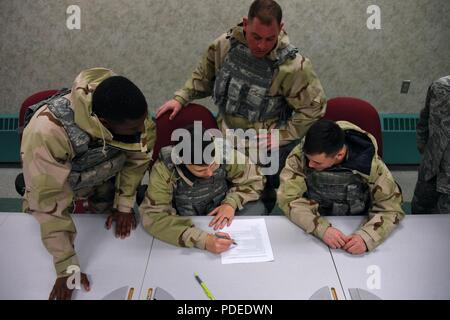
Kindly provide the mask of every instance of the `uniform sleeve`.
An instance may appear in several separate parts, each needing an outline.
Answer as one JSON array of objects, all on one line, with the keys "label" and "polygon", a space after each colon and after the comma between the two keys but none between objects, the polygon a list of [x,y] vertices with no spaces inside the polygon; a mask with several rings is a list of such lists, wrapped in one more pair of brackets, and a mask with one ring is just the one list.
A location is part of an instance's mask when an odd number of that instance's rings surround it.
[{"label": "uniform sleeve", "polygon": [[[310,60],[302,56],[299,56],[293,61],[291,66],[280,66],[280,74],[285,73],[287,74],[281,85],[281,89],[290,107],[294,110],[294,114],[288,122],[285,129],[280,130],[280,143],[285,144],[293,141],[302,139],[312,124],[324,116],[326,108],[326,97],[322,86],[317,76],[314,71]],[[292,68],[290,71],[284,71],[288,68]]]},{"label": "uniform sleeve", "polygon": [[32,214],[40,224],[42,242],[48,251],[53,257],[56,272],[58,277],[67,276],[66,271],[69,266],[80,266],[74,247],[74,241],[76,234],[76,229],[73,221],[68,212],[73,200],[73,193],[67,180],[71,167],[72,150],[67,135],[58,120],[48,111],[43,109],[25,129],[22,141],[21,152],[26,190],[24,198],[24,211]]},{"label": "uniform sleeve", "polygon": [[[114,208],[121,212],[131,212],[135,202],[136,191],[147,169],[151,159],[151,152],[126,152],[127,158],[123,168],[121,170],[116,177],[115,199],[114,204]],[[147,126],[146,141],[148,150],[152,150],[155,140],[155,126],[152,120],[148,120],[149,125]]]},{"label": "uniform sleeve", "polygon": [[192,101],[192,100],[204,98],[210,96],[212,93],[215,76],[217,60],[219,58],[221,49],[220,49],[224,36],[221,37],[212,42],[204,54],[190,77],[185,83],[183,88],[175,92],[175,99],[184,105]]},{"label": "uniform sleeve", "polygon": [[238,152],[234,151],[235,156],[233,163],[226,166],[227,178],[232,184],[226,195],[225,199],[222,202],[222,204],[228,204],[236,210],[238,209],[242,209],[245,204],[251,201],[255,201],[259,199],[264,188],[265,182],[265,178],[261,173],[259,168],[255,164],[251,164],[248,158],[242,155],[241,159],[242,161],[238,161]]},{"label": "uniform sleeve", "polygon": [[323,217],[321,217],[318,210],[319,206],[315,201],[305,198],[304,195],[307,190],[306,182],[303,167],[303,161],[301,157],[301,149],[298,145],[293,150],[287,159],[286,164],[280,175],[280,186],[277,192],[277,197],[278,203],[283,212],[290,220],[309,234],[312,234],[322,240],[325,231],[332,225]]},{"label": "uniform sleeve", "polygon": [[176,212],[172,205],[173,191],[175,180],[172,173],[159,159],[152,168],[149,181],[150,181],[145,198],[139,209],[145,230],[153,236],[161,240],[177,246],[186,247],[196,247],[204,250],[208,233],[195,227],[190,218],[186,218],[176,215]]},{"label": "uniform sleeve", "polygon": [[355,233],[360,235],[364,240],[369,251],[371,251],[384,241],[404,217],[404,213],[401,207],[403,201],[401,192],[392,175],[384,163],[377,156],[374,160],[376,164],[372,170],[370,179],[374,183],[369,183],[371,194],[372,206],[369,214],[368,221]]},{"label": "uniform sleeve", "polygon": [[429,126],[428,128],[430,109],[430,100],[432,88],[430,87],[427,92],[427,95],[425,105],[423,109],[421,110],[419,119],[416,130],[417,135],[416,137],[417,147],[422,153],[428,141],[429,135]]}]

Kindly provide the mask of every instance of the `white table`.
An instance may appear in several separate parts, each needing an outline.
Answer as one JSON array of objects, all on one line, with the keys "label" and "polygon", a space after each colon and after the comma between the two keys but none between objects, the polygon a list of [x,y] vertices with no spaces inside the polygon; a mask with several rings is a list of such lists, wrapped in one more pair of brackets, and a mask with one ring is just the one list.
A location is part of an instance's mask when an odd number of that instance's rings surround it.
[{"label": "white table", "polygon": [[[77,299],[101,299],[116,289],[127,286],[135,288],[133,299],[145,299],[149,288],[161,287],[178,299],[208,299],[192,275],[197,272],[217,299],[308,299],[319,289],[326,286],[335,288],[339,299],[350,298],[348,289],[359,288],[369,291],[383,299],[450,299],[450,215],[407,216],[393,234],[373,252],[360,256],[352,256],[340,250],[329,250],[322,242],[306,234],[283,216],[270,216],[265,218],[274,255],[274,262],[222,265],[219,256],[201,250],[176,247],[154,239],[140,226],[125,240],[115,239],[112,230],[108,231],[104,228],[105,215],[73,215],[78,231],[76,248],[83,269],[89,276],[92,288],[91,292],[77,291],[73,297]],[[39,224],[32,216],[20,213],[0,214],[0,299],[47,299],[55,279],[52,259],[41,242]],[[359,227],[362,217],[331,217],[330,221],[348,235]],[[377,266],[381,272],[381,289],[369,289],[366,284],[370,276],[366,270],[371,266]],[[194,221],[206,230],[210,217],[195,217]]]},{"label": "white table", "polygon": [[[134,287],[134,299],[138,299],[145,272],[153,239],[140,226],[125,240],[116,239],[112,230],[106,230],[104,226],[106,215],[84,215],[80,214],[72,216],[75,222],[78,233],[75,244],[83,272],[87,273],[91,284],[91,291],[87,293],[82,290],[75,290],[73,299],[101,299],[114,290],[126,286]],[[7,220],[0,226],[0,299],[47,299],[55,280],[55,273],[51,257],[46,250],[41,241],[39,224],[32,216],[21,213],[8,216]]]},{"label": "white table", "polygon": [[[306,234],[286,218],[281,216],[266,216],[265,219],[274,255],[274,262],[222,265],[220,256],[201,250],[193,248],[179,248],[155,239],[153,245],[141,296],[145,300],[148,288],[160,287],[169,293],[176,299],[190,299],[201,300],[208,299],[200,286],[194,278],[194,272],[198,273],[216,299],[308,299],[320,288],[326,286],[335,288],[339,299],[343,299],[343,295],[335,269],[328,248],[315,238]],[[204,230],[208,230],[207,225],[212,217],[194,217],[193,221]],[[245,219],[262,217],[241,217]]]},{"label": "white table", "polygon": [[[348,288],[360,288],[368,291],[383,299],[450,299],[450,215],[407,215],[396,230],[375,250],[362,256],[353,256],[341,250],[331,250],[346,296],[350,299]],[[362,221],[362,217],[345,217],[341,218],[333,217],[329,220],[347,235],[357,230]],[[376,268],[380,271],[380,288],[376,289],[377,282],[368,281],[371,288],[366,285],[369,278],[374,279]],[[369,270],[371,274],[367,273],[370,266],[376,266]]]},{"label": "white table", "polygon": [[11,213],[0,213],[0,226],[5,222],[10,214]]}]

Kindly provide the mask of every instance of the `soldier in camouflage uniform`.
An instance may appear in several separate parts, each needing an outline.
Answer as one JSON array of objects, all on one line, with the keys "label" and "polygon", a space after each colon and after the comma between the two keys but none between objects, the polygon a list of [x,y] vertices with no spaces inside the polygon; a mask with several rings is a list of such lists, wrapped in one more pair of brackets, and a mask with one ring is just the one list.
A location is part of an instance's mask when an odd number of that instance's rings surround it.
[{"label": "soldier in camouflage uniform", "polygon": [[[24,211],[33,215],[41,225],[42,242],[53,257],[57,278],[49,299],[71,299],[72,290],[67,288],[66,280],[71,275],[66,272],[70,266],[80,266],[74,247],[76,229],[70,214],[73,210],[75,199],[86,199],[92,212],[110,213],[106,225],[108,229],[116,221],[116,237],[126,238],[136,223],[132,209],[134,205],[136,190],[148,166],[154,142],[154,124],[148,117],[147,104],[142,93],[130,80],[114,74],[110,69],[96,68],[82,71],[76,79],[71,90],[65,90],[58,94],[29,108],[26,117],[26,126],[23,133],[21,152],[25,184]],[[85,289],[89,289],[89,282],[82,272],[81,281]]]},{"label": "soldier in camouflage uniform", "polygon": [[[401,206],[402,202],[401,192],[392,175],[377,153],[377,145],[374,137],[351,123],[344,121],[334,122],[327,120],[320,120],[311,127],[302,143],[292,150],[280,175],[281,184],[278,193],[278,202],[287,217],[306,232],[319,238],[333,249],[341,248],[352,254],[360,254],[374,249],[388,236],[404,216]],[[368,219],[354,234],[347,236],[330,224],[324,216],[329,215],[368,215]]]},{"label": "soldier in camouflage uniform", "polygon": [[[190,216],[214,216],[209,225],[217,230],[230,225],[235,215],[256,215],[264,212],[264,205],[259,199],[264,186],[264,178],[259,171],[258,166],[249,163],[248,159],[236,150],[230,148],[227,153],[231,161],[227,162],[202,160],[196,164],[193,151],[186,160],[181,160],[174,162],[171,154],[174,147],[168,146],[161,149],[158,159],[152,167],[149,186],[144,200],[139,209],[144,227],[152,236],[177,246],[188,247],[194,247],[215,253],[219,253],[228,249],[232,242],[228,234],[222,233],[223,238],[219,238],[196,227],[191,221]],[[212,143],[218,143],[203,140],[201,153]]]},{"label": "soldier in camouflage uniform", "polygon": [[419,169],[418,178],[412,202],[412,214],[450,213],[450,76],[446,76],[436,81],[429,87],[427,95],[425,107],[420,114],[420,119],[417,126],[417,145],[420,153],[424,155]]},{"label": "soldier in camouflage uniform", "polygon": [[[299,53],[297,48],[291,45],[283,24],[281,7],[273,0],[256,0],[251,5],[248,16],[243,22],[218,38],[210,45],[192,75],[183,88],[175,92],[175,97],[167,102],[158,110],[157,117],[169,110],[172,119],[182,107],[192,100],[212,96],[219,110],[218,124],[224,132],[228,129],[268,129],[280,129],[280,138],[279,145],[272,145],[270,135],[260,134],[259,139],[279,155],[279,171],[274,175],[268,175],[265,194],[275,200],[275,193],[273,188],[277,188],[279,183],[279,173],[284,165],[287,155],[305,134],[309,126],[324,115],[326,104],[326,98],[321,84],[314,71],[310,60]],[[268,209],[274,205],[268,204]]]}]

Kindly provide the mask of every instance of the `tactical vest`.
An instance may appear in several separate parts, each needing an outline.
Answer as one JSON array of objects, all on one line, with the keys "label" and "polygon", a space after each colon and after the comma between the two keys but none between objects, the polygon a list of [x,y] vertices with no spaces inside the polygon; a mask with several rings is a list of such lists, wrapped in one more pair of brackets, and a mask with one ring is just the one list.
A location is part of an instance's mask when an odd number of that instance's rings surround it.
[{"label": "tactical vest", "polygon": [[[212,177],[195,179],[191,187],[177,172],[178,179],[173,195],[173,205],[179,215],[184,216],[206,215],[220,204],[225,197],[228,190],[228,185],[226,179],[226,174],[225,165],[222,164],[214,173]],[[177,171],[171,159],[172,146],[168,146],[161,149],[159,157],[170,170],[174,170]]]},{"label": "tactical vest", "polygon": [[289,119],[292,114],[292,110],[288,105],[284,96],[269,96],[269,92],[274,74],[275,70],[288,59],[294,59],[298,50],[291,45],[277,51],[279,58],[276,62],[268,59],[256,59],[251,53],[250,49],[233,38],[230,39],[231,47],[224,60],[223,66],[218,72],[214,85],[213,98],[221,113],[244,117],[251,122],[259,122],[275,118],[279,118],[279,123],[284,123]]},{"label": "tactical vest", "polygon": [[307,198],[316,201],[319,205],[319,213],[322,215],[335,215],[339,216],[350,215],[361,215],[366,213],[370,205],[370,197],[367,183],[365,183],[360,175],[354,173],[349,169],[338,167],[319,172],[308,168],[305,170],[307,189]]},{"label": "tactical vest", "polygon": [[65,89],[49,98],[29,107],[26,112],[24,126],[27,125],[37,110],[46,105],[52,113],[62,124],[67,134],[76,156],[71,161],[72,168],[68,178],[68,181],[73,191],[89,187],[94,187],[100,185],[105,181],[115,176],[122,168],[126,160],[125,152],[107,145],[103,152],[103,140],[92,141],[91,136],[76,125],[74,118],[74,113],[70,105],[70,101],[63,97],[71,91]]}]

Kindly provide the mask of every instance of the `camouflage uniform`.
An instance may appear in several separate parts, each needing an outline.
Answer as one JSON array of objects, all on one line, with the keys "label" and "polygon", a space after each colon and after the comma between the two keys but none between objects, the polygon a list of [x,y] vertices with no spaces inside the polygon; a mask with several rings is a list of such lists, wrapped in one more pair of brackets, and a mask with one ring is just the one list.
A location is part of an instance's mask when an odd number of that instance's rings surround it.
[{"label": "camouflage uniform", "polygon": [[[288,59],[276,69],[268,94],[272,96],[280,96],[285,97],[287,103],[295,112],[284,127],[280,129],[280,135],[281,145],[297,140],[303,137],[310,125],[325,114],[326,98],[320,82],[313,70],[310,60],[297,53],[294,59]],[[246,41],[243,31],[243,27],[239,25],[219,37],[210,45],[190,79],[186,82],[184,87],[175,93],[175,99],[184,105],[192,100],[212,96],[216,76],[222,66],[231,46],[230,39],[235,39],[240,43],[246,45]],[[226,114],[220,114],[219,123],[230,127],[246,129],[250,128],[259,129],[268,129],[276,127],[279,119],[275,118],[261,122],[257,121],[252,122],[241,116],[234,116]],[[289,47],[289,39],[286,32],[282,30],[279,36],[277,45],[267,58],[272,61],[276,61],[278,57],[277,50]]]},{"label": "camouflage uniform", "polygon": [[[243,48],[247,48],[247,42],[244,35],[242,25],[238,25],[215,40],[208,48],[191,77],[185,84],[183,88],[175,92],[175,99],[183,105],[193,100],[214,95],[219,111],[218,123],[224,134],[227,128],[234,129],[271,129],[278,128],[280,132],[280,155],[279,160],[280,168],[276,177],[268,176],[268,184],[274,187],[278,187],[278,176],[287,156],[292,149],[305,134],[309,127],[324,115],[326,106],[326,98],[322,86],[313,69],[310,60],[298,53],[296,49],[287,53],[289,57],[280,64],[279,60],[285,49],[293,48],[289,43],[289,39],[285,30],[281,31],[276,46],[264,61],[274,64],[274,72],[270,75],[266,96],[275,99],[281,99],[287,109],[288,114],[293,111],[293,115],[288,118],[286,122],[280,121],[280,116],[273,112],[273,117],[254,119],[249,114],[247,117],[234,113],[227,112],[226,107],[220,105],[221,99],[217,98],[218,82],[222,76],[221,72],[230,50],[235,42]],[[247,89],[242,91],[253,91],[248,87],[254,87],[257,83],[267,79],[253,79],[242,84]],[[248,63],[253,63],[259,59],[248,57]],[[244,106],[251,99],[258,100],[256,95],[243,102]],[[232,94],[228,93],[228,99],[232,99]],[[237,95],[242,96],[241,92]],[[232,87],[233,83],[228,86]]]},{"label": "camouflage uniform", "polygon": [[[90,138],[93,144],[98,142],[105,155],[114,150],[119,150],[123,160],[120,164],[119,172],[115,177],[115,188],[110,178],[97,182],[96,176],[108,176],[107,170],[114,170],[112,160],[100,163],[101,175],[94,172],[76,172],[75,161],[80,154],[77,153],[76,146],[65,128],[66,122],[50,111],[50,102],[37,110],[24,130],[21,148],[21,154],[26,188],[24,198],[24,211],[32,214],[40,222],[42,240],[49,253],[53,256],[55,267],[58,277],[66,276],[66,269],[71,265],[80,266],[74,247],[76,229],[73,221],[69,214],[73,211],[73,202],[77,199],[88,199],[92,210],[98,212],[107,212],[114,208],[122,212],[131,212],[134,205],[136,190],[148,166],[150,159],[150,153],[154,143],[154,123],[149,119],[145,120],[145,132],[141,134],[140,143],[128,144],[113,140],[113,135],[92,113],[92,93],[100,82],[114,75],[112,71],[100,68],[82,71],[75,80],[71,92],[63,97],[62,101],[68,101],[67,105],[73,110],[73,119],[78,128]],[[84,184],[83,179],[89,179],[90,183]],[[77,164],[83,163],[83,158]]]},{"label": "camouflage uniform", "polygon": [[[373,158],[367,162],[366,170],[353,168],[352,173],[358,176],[367,184],[370,198],[367,220],[356,233],[363,238],[367,246],[368,250],[372,250],[380,244],[392,231],[404,216],[401,206],[402,202],[401,192],[392,175],[377,154],[377,145],[374,137],[351,123],[344,121],[336,122],[346,133],[350,130],[365,134],[373,144]],[[290,154],[280,176],[281,183],[278,192],[278,201],[281,208],[289,219],[308,233],[322,239],[327,228],[332,225],[320,213],[320,204],[308,197],[308,184],[306,172],[307,160],[301,150],[303,144],[299,144]],[[349,160],[345,159],[343,164]]]},{"label": "camouflage uniform", "polygon": [[446,76],[436,81],[429,87],[425,106],[420,115],[420,119],[417,126],[417,145],[419,150],[424,155],[419,169],[418,178],[412,202],[412,214],[450,213],[450,107],[450,76]]},{"label": "camouflage uniform", "polygon": [[[181,168],[182,165],[169,168],[160,157],[155,163],[151,170],[150,179],[151,183],[148,188],[145,198],[139,209],[144,227],[150,234],[157,238],[177,246],[188,247],[195,247],[201,249],[205,249],[206,240],[208,233],[198,228],[194,225],[189,217],[176,215],[180,213],[175,209],[175,204],[179,203],[174,197],[177,193],[176,189],[181,179],[183,183],[190,185],[194,184]],[[247,163],[239,165],[237,161],[233,161],[232,164],[215,165],[215,173],[219,170],[221,165],[225,167],[226,176],[221,179],[226,179],[231,185],[226,192],[223,200],[217,205],[224,204],[228,204],[236,210],[236,215],[239,215],[241,210],[246,210],[249,205],[257,204],[264,186],[264,176],[261,175],[257,166]],[[233,159],[236,160],[239,155],[237,151],[234,151]],[[204,215],[208,213],[209,209],[199,214]],[[254,206],[252,210],[258,210]],[[253,214],[257,214],[261,212],[253,212]]]}]

